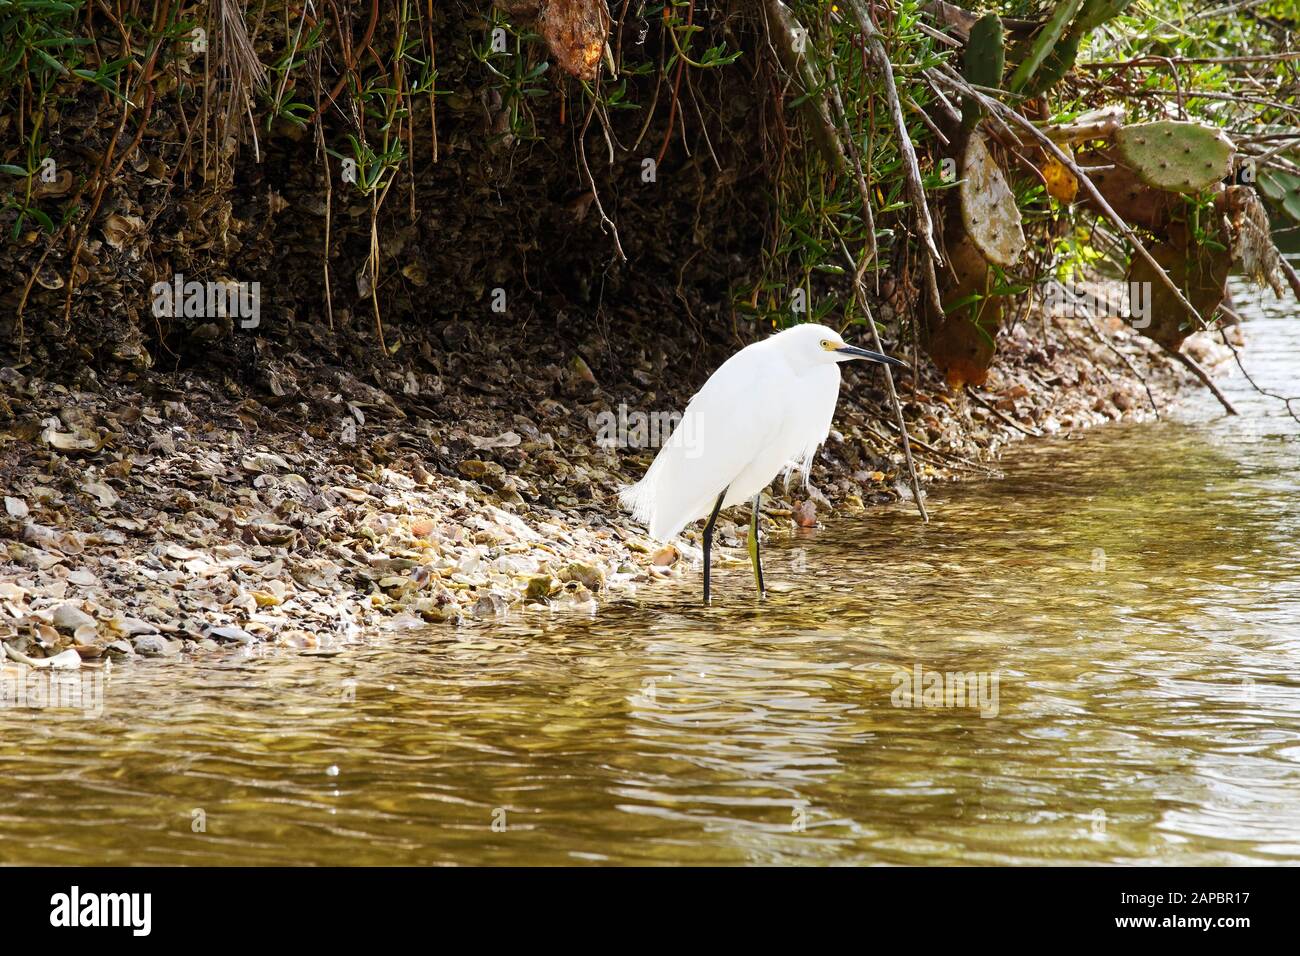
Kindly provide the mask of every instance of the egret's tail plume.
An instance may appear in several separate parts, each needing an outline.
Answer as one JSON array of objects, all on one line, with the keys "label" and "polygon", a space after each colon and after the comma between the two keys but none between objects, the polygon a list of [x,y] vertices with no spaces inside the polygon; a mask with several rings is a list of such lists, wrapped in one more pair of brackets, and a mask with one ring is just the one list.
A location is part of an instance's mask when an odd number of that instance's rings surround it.
[{"label": "egret's tail plume", "polygon": [[650,529],[655,513],[655,498],[654,487],[647,474],[639,483],[624,487],[619,494],[619,500],[623,507],[628,510],[638,522]]},{"label": "egret's tail plume", "polygon": [[668,541],[676,537],[688,521],[694,517],[689,506],[684,508],[670,494],[666,500],[661,493],[664,489],[664,465],[658,459],[637,484],[621,489],[619,496],[620,502],[633,516],[636,520],[645,526],[650,537],[658,541]]},{"label": "egret's tail plume", "polygon": [[683,443],[671,441],[660,452],[640,482],[620,491],[620,502],[646,527],[650,537],[659,541],[669,541],[675,538],[690,521],[708,515],[719,490],[713,477],[703,472],[704,459],[690,455]]}]

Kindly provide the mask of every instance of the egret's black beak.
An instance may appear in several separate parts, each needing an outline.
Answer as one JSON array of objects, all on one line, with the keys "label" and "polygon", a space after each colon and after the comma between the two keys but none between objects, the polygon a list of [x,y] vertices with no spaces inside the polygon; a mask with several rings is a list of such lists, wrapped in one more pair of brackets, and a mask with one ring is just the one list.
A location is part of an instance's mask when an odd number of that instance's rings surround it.
[{"label": "egret's black beak", "polygon": [[833,350],[838,353],[868,360],[874,362],[904,368],[910,368],[906,363],[896,358],[876,352],[847,345]]}]

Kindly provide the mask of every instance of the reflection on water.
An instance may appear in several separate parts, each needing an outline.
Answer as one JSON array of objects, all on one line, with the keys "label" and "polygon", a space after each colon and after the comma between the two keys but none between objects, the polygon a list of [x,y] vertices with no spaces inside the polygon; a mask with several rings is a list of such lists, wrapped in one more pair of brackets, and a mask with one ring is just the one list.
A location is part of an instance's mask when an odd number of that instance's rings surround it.
[{"label": "reflection on water", "polygon": [[[716,571],[717,607],[696,608],[696,581],[647,589],[588,618],[533,619],[495,628],[388,635],[332,658],[281,655],[118,667],[108,684],[103,715],[89,720],[61,711],[0,711],[0,862],[405,863],[718,862],[980,863],[1097,862],[1234,863],[1300,861],[1300,428],[1236,377],[1227,384],[1244,417],[1230,420],[1199,399],[1181,421],[1111,428],[1016,449],[1005,462],[1005,480],[936,490],[929,527],[901,508],[771,543],[770,578],[789,585],[758,607],[741,560]],[[1247,359],[1258,381],[1288,392],[1300,366],[1300,336],[1288,308],[1253,310]],[[807,572],[790,569],[795,548],[806,552]]]}]

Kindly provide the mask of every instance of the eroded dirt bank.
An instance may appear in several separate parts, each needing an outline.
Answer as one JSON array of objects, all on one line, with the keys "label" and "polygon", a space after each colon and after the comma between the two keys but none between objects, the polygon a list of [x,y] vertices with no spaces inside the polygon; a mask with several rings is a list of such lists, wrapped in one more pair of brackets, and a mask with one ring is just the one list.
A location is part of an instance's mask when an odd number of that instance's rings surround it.
[{"label": "eroded dirt bank", "polygon": [[[617,488],[639,477],[655,449],[600,446],[621,406],[634,443],[639,416],[678,411],[714,367],[758,332],[743,326],[731,340],[629,340],[593,327],[577,339],[538,329],[453,324],[412,345],[406,360],[364,377],[293,352],[239,382],[191,371],[53,383],[33,367],[0,369],[0,531],[0,633],[13,668],[146,656],[166,658],[232,643],[266,642],[304,649],[326,648],[369,628],[437,624],[452,628],[512,615],[590,611],[606,595],[696,572],[694,554],[658,545],[616,508]],[[999,342],[999,357],[984,389],[952,394],[928,365],[899,382],[917,460],[927,483],[988,475],[1007,442],[1152,415],[1151,396],[1162,409],[1192,383],[1117,319],[1046,318],[1032,311]],[[878,369],[848,366],[831,438],[816,457],[811,490],[774,484],[764,510],[764,533],[782,535],[795,523],[834,522],[867,506],[909,507],[906,477]],[[736,511],[719,521],[722,553],[742,547],[746,515]],[[1192,354],[1211,367],[1227,357],[1223,347],[1193,340]]]}]

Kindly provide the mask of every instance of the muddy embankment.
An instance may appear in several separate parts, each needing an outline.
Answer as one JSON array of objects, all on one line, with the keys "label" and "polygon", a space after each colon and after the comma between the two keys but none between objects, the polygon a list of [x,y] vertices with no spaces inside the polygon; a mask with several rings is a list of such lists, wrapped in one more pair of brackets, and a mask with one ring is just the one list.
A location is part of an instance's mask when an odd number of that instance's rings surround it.
[{"label": "muddy embankment", "polygon": [[[19,669],[60,654],[68,665],[142,655],[163,658],[233,643],[327,649],[369,628],[472,624],[508,615],[589,612],[605,597],[696,574],[694,554],[654,543],[617,508],[616,490],[643,473],[664,414],[678,411],[715,365],[752,334],[636,340],[595,330],[577,351],[521,328],[446,330],[445,350],[368,382],[344,368],[289,355],[269,370],[278,386],[264,391],[193,371],[151,372],[134,380],[56,384],[29,367],[0,369],[0,484],[5,492],[0,557],[0,636]],[[925,484],[991,475],[999,451],[1009,442],[1152,415],[1151,398],[1165,407],[1188,380],[1118,319],[1097,322],[1031,313],[1006,336],[985,388],[952,395],[931,369],[900,382],[914,453]],[[764,505],[763,532],[779,538],[797,525],[840,522],[871,506],[913,507],[878,369],[849,366],[830,439],[815,458],[811,490],[775,483]],[[743,560],[744,513],[720,518],[721,560]],[[1209,366],[1225,357],[1208,344],[1196,350]]]}]

